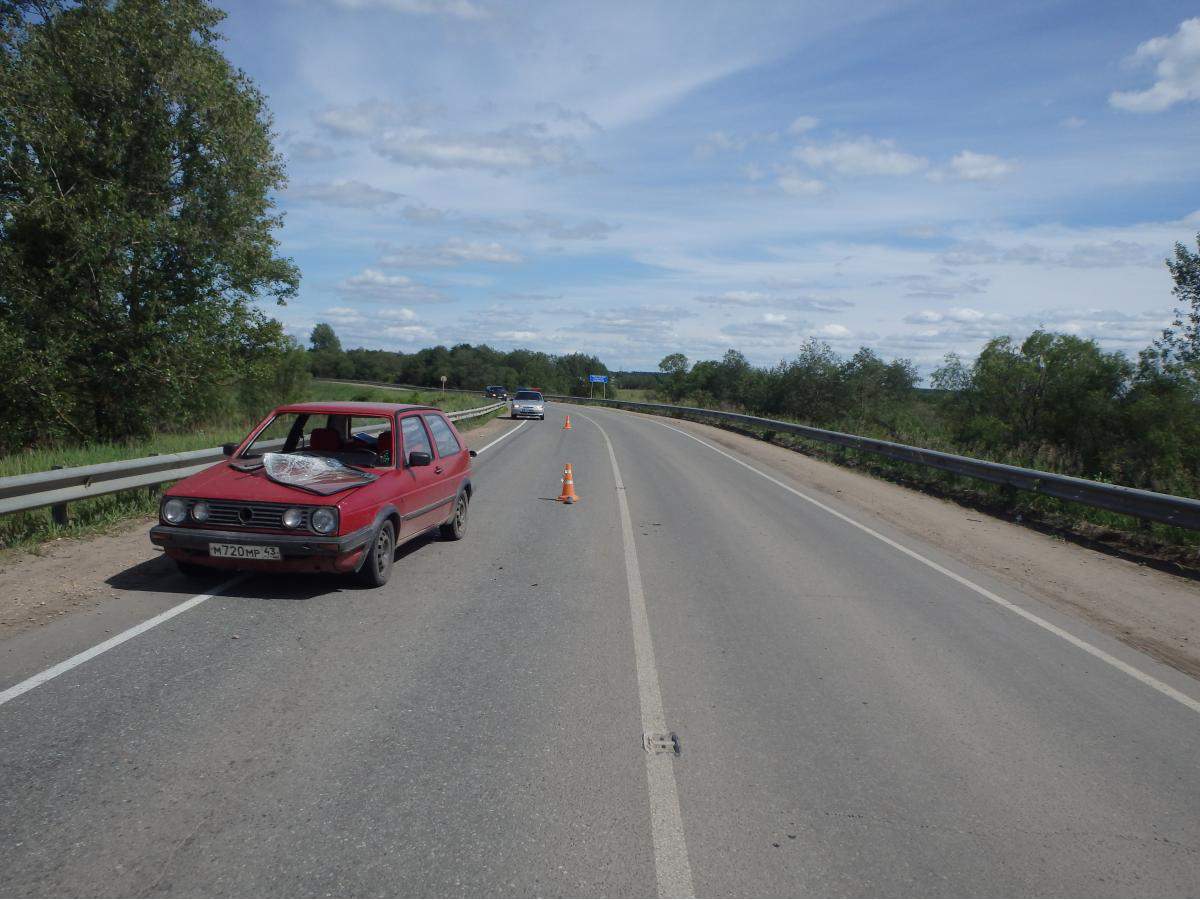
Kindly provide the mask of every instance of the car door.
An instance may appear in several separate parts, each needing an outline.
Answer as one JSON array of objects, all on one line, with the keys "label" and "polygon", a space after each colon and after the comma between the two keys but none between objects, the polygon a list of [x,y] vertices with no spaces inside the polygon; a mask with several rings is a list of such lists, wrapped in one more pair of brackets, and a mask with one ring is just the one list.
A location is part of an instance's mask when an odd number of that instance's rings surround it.
[{"label": "car door", "polygon": [[469,468],[469,457],[454,431],[443,416],[435,413],[424,413],[423,417],[433,439],[438,456],[436,473],[446,482],[446,491],[453,496],[457,493]]},{"label": "car door", "polygon": [[[439,466],[427,428],[418,413],[400,418],[400,436],[402,448],[400,479],[402,490],[399,506],[402,519],[401,534],[405,536],[413,535],[445,520],[450,514],[449,506],[454,498],[453,490],[448,489]],[[431,461],[427,466],[411,466],[410,461],[412,452],[428,453]]]}]

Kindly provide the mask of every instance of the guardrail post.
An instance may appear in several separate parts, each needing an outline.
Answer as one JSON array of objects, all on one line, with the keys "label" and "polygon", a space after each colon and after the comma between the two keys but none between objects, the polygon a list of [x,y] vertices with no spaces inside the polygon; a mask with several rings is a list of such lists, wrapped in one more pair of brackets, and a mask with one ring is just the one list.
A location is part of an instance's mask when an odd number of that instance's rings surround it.
[{"label": "guardrail post", "polygon": [[[51,515],[53,523],[58,526],[67,526],[69,522],[68,507],[66,503],[51,505]],[[61,465],[52,465],[51,470],[59,470],[65,468]]]}]

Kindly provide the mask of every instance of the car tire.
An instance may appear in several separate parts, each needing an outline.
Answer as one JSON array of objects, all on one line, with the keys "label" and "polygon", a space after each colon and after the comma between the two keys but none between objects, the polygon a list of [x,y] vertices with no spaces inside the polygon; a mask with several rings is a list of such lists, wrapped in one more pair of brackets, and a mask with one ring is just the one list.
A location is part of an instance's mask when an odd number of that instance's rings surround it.
[{"label": "car tire", "polygon": [[546,416],[542,415],[538,417],[540,421],[544,421]]},{"label": "car tire", "polygon": [[357,574],[361,583],[371,587],[380,587],[387,583],[393,567],[395,548],[395,535],[394,528],[390,520],[384,520],[372,539],[362,566]]},{"label": "car tire", "polygon": [[455,502],[454,511],[450,520],[440,526],[441,537],[447,540],[461,540],[465,537],[468,522],[469,506],[469,496],[464,492],[460,492]]},{"label": "car tire", "polygon": [[175,562],[178,571],[185,577],[191,579],[203,578],[211,575],[214,572],[212,568],[183,561],[177,560]]}]

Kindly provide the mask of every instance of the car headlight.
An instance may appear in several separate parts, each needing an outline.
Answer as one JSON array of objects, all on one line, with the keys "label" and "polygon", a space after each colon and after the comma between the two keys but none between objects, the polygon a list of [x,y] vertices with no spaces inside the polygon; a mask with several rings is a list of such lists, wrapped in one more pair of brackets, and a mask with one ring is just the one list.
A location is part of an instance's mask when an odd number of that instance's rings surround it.
[{"label": "car headlight", "polygon": [[337,524],[337,514],[332,508],[326,507],[322,507],[313,511],[310,518],[310,523],[313,530],[318,533],[323,534],[328,534],[336,530]]},{"label": "car headlight", "polygon": [[297,508],[289,508],[282,514],[282,523],[286,528],[293,529],[300,527],[304,519],[303,511]]},{"label": "car headlight", "polygon": [[176,498],[169,498],[164,503],[162,509],[162,516],[164,520],[171,524],[179,524],[183,522],[187,515],[187,505],[183,500]]},{"label": "car headlight", "polygon": [[201,500],[194,503],[191,509],[191,515],[194,520],[199,523],[205,522],[209,517],[210,511],[209,504],[205,501]]}]

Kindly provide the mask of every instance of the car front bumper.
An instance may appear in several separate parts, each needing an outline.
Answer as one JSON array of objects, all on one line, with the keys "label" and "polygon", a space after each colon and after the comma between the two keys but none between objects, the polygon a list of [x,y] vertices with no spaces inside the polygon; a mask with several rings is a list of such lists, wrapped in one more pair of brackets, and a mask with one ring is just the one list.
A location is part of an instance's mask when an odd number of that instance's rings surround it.
[{"label": "car front bumper", "polygon": [[518,418],[544,418],[544,410],[522,409],[513,408],[511,412],[511,417],[515,419]]},{"label": "car front bumper", "polygon": [[[373,529],[371,525],[345,536],[329,536],[217,530],[157,524],[150,529],[150,541],[176,560],[215,568],[275,572],[346,572],[356,570],[360,565]],[[209,543],[222,543],[278,547],[282,558],[278,560],[253,560],[213,557],[209,555]]]}]

